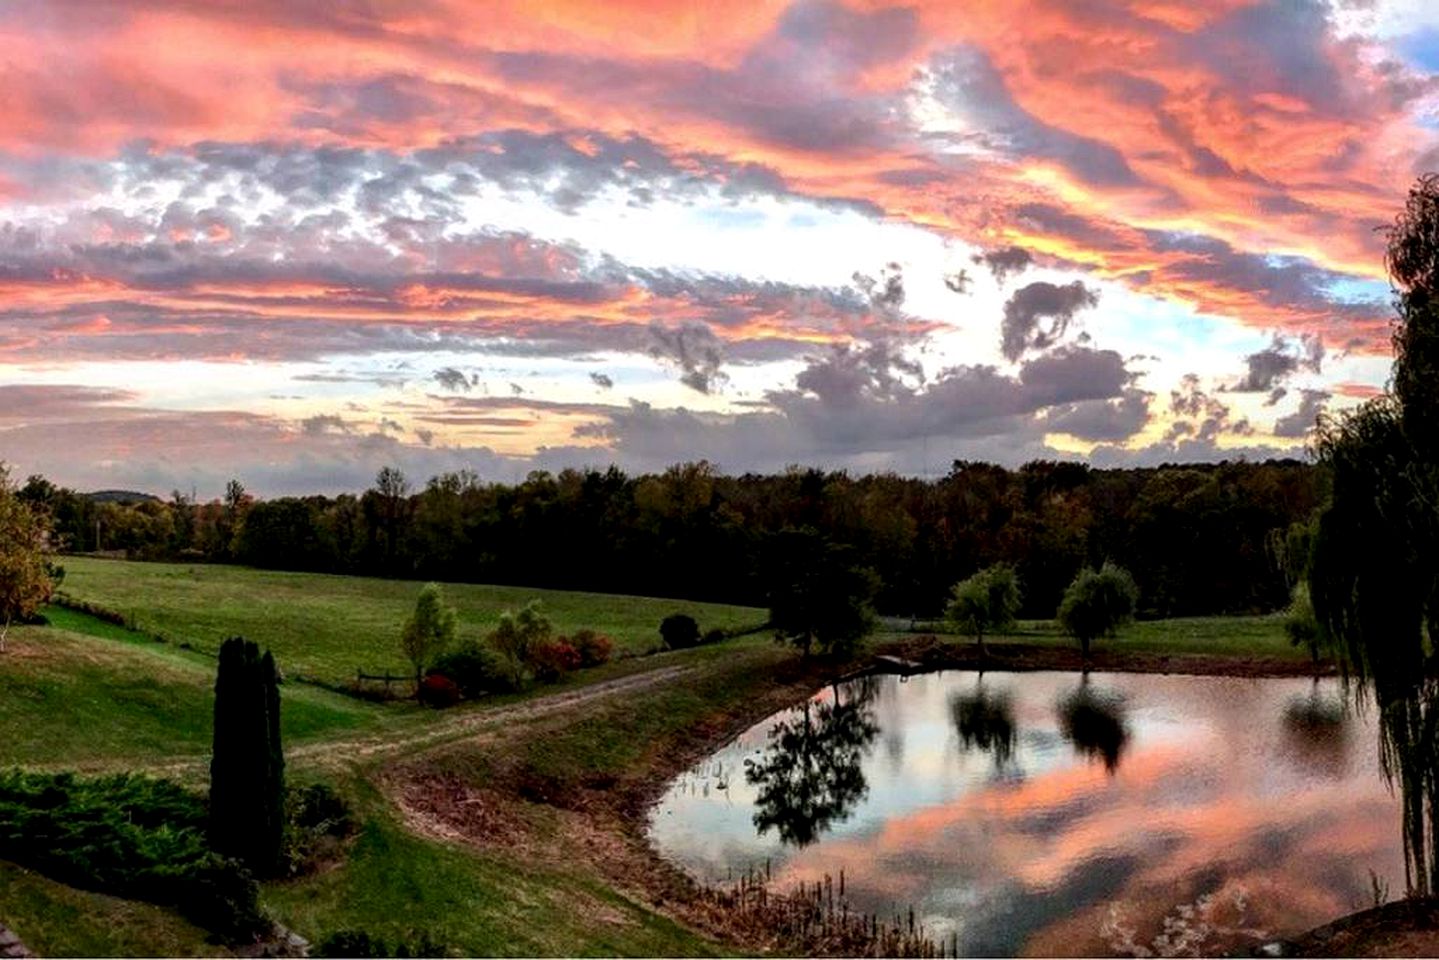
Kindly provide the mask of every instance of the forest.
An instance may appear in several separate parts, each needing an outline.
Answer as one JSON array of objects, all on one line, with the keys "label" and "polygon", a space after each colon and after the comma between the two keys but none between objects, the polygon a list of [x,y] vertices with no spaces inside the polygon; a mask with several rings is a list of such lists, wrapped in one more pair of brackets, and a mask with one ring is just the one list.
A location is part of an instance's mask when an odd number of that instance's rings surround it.
[{"label": "forest", "polygon": [[1325,469],[1296,460],[1096,469],[1078,463],[1035,461],[1016,469],[957,460],[945,477],[929,480],[886,474],[860,476],[798,468],[776,475],[725,476],[704,461],[676,465],[659,474],[629,476],[617,469],[533,473],[519,484],[487,483],[469,471],[439,475],[418,488],[393,467],[381,470],[373,486],[359,495],[254,498],[232,480],[223,499],[201,503],[176,491],[169,500],[121,493],[81,494],[32,475],[19,495],[50,515],[57,550],[193,562],[236,562],[262,568],[556,588],[765,605],[776,539],[783,531],[810,528],[874,571],[880,584],[875,606],[886,615],[928,617],[941,613],[951,584],[995,562],[1009,563],[1020,576],[1023,617],[1051,617],[1066,585],[1080,568],[1112,561],[1132,571],[1140,590],[1140,615],[1145,618],[1271,611],[1288,603],[1290,585],[1282,554],[1287,530],[1307,523],[1329,493]]}]

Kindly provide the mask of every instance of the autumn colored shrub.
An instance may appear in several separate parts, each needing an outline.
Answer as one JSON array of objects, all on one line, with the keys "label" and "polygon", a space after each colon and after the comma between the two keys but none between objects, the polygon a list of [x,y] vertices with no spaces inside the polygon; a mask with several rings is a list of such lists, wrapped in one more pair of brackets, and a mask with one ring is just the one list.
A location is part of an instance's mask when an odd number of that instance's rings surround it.
[{"label": "autumn colored shrub", "polygon": [[461,698],[461,689],[454,681],[440,673],[430,672],[420,683],[417,696],[421,703],[436,708],[445,708],[457,704]]},{"label": "autumn colored shrub", "polygon": [[564,638],[540,641],[530,648],[528,665],[536,680],[547,683],[556,682],[566,674],[581,667],[581,655],[574,645]]},{"label": "autumn colored shrub", "polygon": [[613,648],[613,642],[609,637],[589,629],[582,629],[573,635],[571,642],[579,654],[581,667],[593,667],[603,665],[611,659]]}]

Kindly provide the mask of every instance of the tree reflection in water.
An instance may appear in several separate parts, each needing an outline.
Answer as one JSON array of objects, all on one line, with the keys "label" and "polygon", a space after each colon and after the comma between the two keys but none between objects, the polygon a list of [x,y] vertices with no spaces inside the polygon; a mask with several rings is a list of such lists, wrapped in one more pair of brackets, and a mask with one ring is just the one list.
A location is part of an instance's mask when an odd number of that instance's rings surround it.
[{"label": "tree reflection in water", "polygon": [[784,844],[806,847],[835,824],[843,821],[869,790],[861,766],[862,757],[879,732],[870,705],[877,687],[871,677],[833,688],[833,698],[825,702],[807,701],[791,719],[777,723],[769,732],[767,748],[761,760],[745,760],[747,782],[759,787],[753,820],[761,836],[773,827]]},{"label": "tree reflection in water", "polygon": [[981,675],[972,692],[955,696],[950,703],[953,720],[962,748],[966,752],[975,749],[990,753],[997,771],[1003,770],[1012,758],[1017,735],[1010,698],[1006,693],[990,691],[984,688]]},{"label": "tree reflection in water", "polygon": [[1295,695],[1286,705],[1283,716],[1284,752],[1299,766],[1314,774],[1332,777],[1343,777],[1348,765],[1349,739],[1344,699],[1322,693],[1316,680],[1308,695]]},{"label": "tree reflection in water", "polygon": [[1086,674],[1078,688],[1060,701],[1057,708],[1061,733],[1071,741],[1077,752],[1085,756],[1102,758],[1107,772],[1115,773],[1129,737],[1124,718],[1122,701],[1119,695],[1093,689]]}]

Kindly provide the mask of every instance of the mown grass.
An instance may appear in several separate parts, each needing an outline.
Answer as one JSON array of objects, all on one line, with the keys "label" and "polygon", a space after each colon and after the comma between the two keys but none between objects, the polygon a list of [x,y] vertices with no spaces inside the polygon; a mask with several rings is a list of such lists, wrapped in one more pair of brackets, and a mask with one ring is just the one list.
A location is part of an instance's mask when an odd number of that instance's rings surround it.
[{"label": "mown grass", "polygon": [[[1307,651],[1290,644],[1284,632],[1283,613],[1253,616],[1196,617],[1134,622],[1122,627],[1116,637],[1097,639],[1093,649],[1168,654],[1205,654],[1234,657],[1258,656],[1303,659],[1308,657]],[[1012,630],[985,638],[987,643],[1017,642],[1050,645],[1078,645],[1052,620],[1019,621]],[[944,623],[916,624],[920,632],[935,632],[961,642],[973,638],[963,635],[950,635]]]},{"label": "mown grass", "polygon": [[[409,668],[399,649],[399,635],[422,584],[416,582],[268,571],[231,566],[140,563],[68,556],[63,590],[71,595],[126,615],[142,631],[213,652],[225,637],[240,634],[274,651],[283,670],[340,682],[353,678],[357,669],[404,674]],[[683,612],[696,617],[702,628],[747,629],[764,622],[766,612],[752,608],[672,600],[488,585],[446,584],[444,593],[459,615],[460,637],[480,637],[495,627],[502,612],[538,598],[560,634],[590,627],[614,638],[618,653],[642,653],[659,645],[658,623],[670,613]]]},{"label": "mown grass", "polygon": [[230,950],[208,942],[206,932],[173,912],[151,904],[76,889],[48,879],[35,872],[0,860],[0,916],[33,953],[42,956],[62,957],[159,956],[231,956]]},{"label": "mown grass", "polygon": [[417,942],[422,935],[463,956],[714,956],[716,947],[676,923],[640,907],[590,877],[529,866],[522,858],[486,856],[472,849],[418,837],[402,828],[388,807],[368,784],[348,785],[361,795],[366,819],[344,865],[309,878],[266,886],[263,896],[266,905],[294,929],[315,942],[341,929],[361,930],[390,942]]},{"label": "mown grass", "polygon": [[[211,746],[214,662],[202,656],[140,639],[121,628],[69,611],[54,612],[54,626],[12,628],[8,652],[0,660],[0,764],[87,770],[115,770],[207,755]],[[346,732],[378,727],[388,720],[383,708],[323,690],[287,683],[282,689],[282,733],[288,743],[297,744]]]}]

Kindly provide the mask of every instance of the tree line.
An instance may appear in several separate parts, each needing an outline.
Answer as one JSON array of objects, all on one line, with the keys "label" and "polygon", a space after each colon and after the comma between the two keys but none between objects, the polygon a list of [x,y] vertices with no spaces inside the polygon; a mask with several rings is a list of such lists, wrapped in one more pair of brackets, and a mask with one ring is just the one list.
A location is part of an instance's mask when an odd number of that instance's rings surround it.
[{"label": "tree line", "polygon": [[438,475],[417,489],[398,469],[384,468],[371,488],[358,495],[253,498],[234,480],[224,498],[201,504],[177,491],[169,500],[107,498],[101,502],[33,476],[18,491],[20,497],[49,514],[56,543],[63,550],[120,552],[132,558],[244,563],[264,568],[575,589],[766,605],[775,572],[776,539],[798,530],[813,531],[877,575],[876,607],[887,614],[940,616],[954,582],[999,562],[1010,566],[1024,585],[1021,617],[1051,617],[1077,571],[1111,561],[1133,572],[1141,595],[1141,617],[1269,611],[1288,602],[1288,582],[1273,549],[1274,534],[1308,518],[1328,496],[1327,472],[1303,461],[1278,460],[1098,470],[1079,463],[1035,461],[1016,469],[960,460],[939,480],[794,468],[775,475],[724,475],[706,462],[679,464],[661,473],[631,476],[616,468],[532,473],[520,484],[491,483],[468,471]]}]

